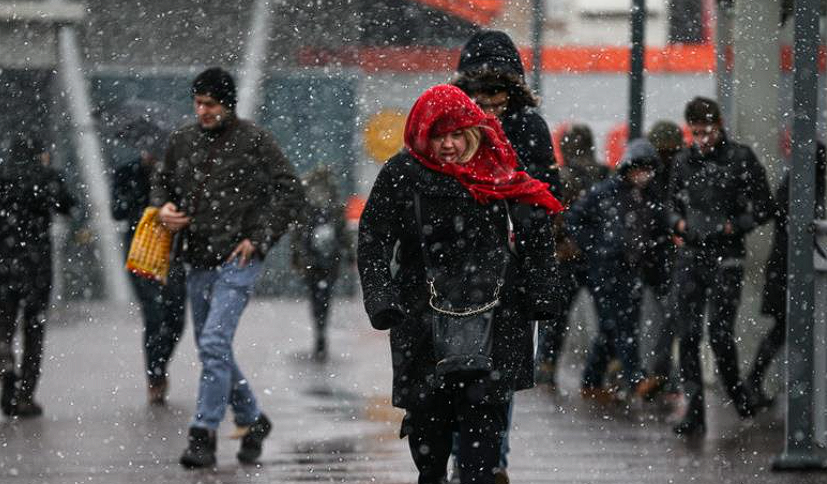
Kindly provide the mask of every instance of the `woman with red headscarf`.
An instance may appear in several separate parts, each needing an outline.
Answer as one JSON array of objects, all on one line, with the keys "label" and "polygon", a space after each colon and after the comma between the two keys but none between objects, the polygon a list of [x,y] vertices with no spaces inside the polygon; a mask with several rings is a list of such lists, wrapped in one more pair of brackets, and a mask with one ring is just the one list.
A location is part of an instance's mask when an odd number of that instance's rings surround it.
[{"label": "woman with red headscarf", "polygon": [[461,483],[492,483],[498,462],[501,433],[506,430],[507,410],[513,392],[533,386],[533,327],[527,321],[547,318],[553,312],[555,272],[550,215],[563,208],[547,189],[547,185],[517,169],[517,157],[496,118],[486,115],[458,88],[441,84],[425,91],[412,107],[405,128],[405,150],[390,159],[379,173],[360,221],[358,259],[366,311],[375,329],[390,329],[393,370],[393,404],[406,410],[400,435],[408,437],[412,456],[419,471],[419,484],[440,483],[446,474],[454,429],[460,433],[460,471]]}]

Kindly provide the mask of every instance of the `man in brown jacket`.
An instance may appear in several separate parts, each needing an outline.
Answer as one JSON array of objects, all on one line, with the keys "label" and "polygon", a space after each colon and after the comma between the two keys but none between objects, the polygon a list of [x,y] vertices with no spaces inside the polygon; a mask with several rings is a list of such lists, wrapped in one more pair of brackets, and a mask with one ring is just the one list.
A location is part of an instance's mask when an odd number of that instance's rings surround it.
[{"label": "man in brown jacket", "polygon": [[302,201],[301,189],[291,167],[268,132],[248,121],[238,119],[235,114],[236,96],[235,84],[230,74],[219,68],[210,68],[198,75],[193,83],[192,92],[197,123],[182,128],[171,135],[165,158],[154,178],[151,203],[160,207],[159,220],[177,235],[177,245],[187,266],[187,292],[191,300],[195,338],[202,366],[196,412],[189,431],[189,445],[179,461],[186,467],[206,467],[215,465],[216,431],[229,404],[232,408],[241,438],[241,447],[236,457],[243,463],[253,463],[260,457],[263,439],[270,433],[271,423],[259,409],[248,381],[235,363],[231,341],[267,251],[286,231],[299,212]]}]

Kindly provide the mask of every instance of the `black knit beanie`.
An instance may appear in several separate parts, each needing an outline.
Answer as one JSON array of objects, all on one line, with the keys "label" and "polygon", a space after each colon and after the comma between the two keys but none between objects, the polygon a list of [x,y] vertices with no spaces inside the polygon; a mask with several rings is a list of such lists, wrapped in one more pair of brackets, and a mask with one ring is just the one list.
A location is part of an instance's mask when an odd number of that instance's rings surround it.
[{"label": "black knit beanie", "polygon": [[237,96],[235,84],[231,74],[219,67],[212,67],[200,73],[193,82],[192,87],[192,95],[206,95],[213,98],[228,109],[234,112],[237,101]]}]

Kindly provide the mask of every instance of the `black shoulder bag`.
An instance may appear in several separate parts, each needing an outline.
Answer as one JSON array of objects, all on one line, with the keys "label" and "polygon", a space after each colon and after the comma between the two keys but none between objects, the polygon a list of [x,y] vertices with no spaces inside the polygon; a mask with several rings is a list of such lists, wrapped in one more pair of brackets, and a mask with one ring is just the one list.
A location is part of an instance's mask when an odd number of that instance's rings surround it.
[{"label": "black shoulder bag", "polygon": [[[510,256],[510,249],[503,250],[504,255],[503,266],[489,302],[473,307],[459,307],[451,302],[450,296],[466,289],[461,276],[447,276],[443,282],[444,286],[438,290],[435,284],[436,270],[430,259],[428,247],[423,230],[420,196],[414,193],[414,206],[430,298],[424,316],[425,322],[431,326],[435,356],[437,361],[436,372],[437,377],[448,377],[456,379],[469,379],[486,375],[493,369],[493,315],[500,302],[500,292],[504,284]],[[511,231],[511,221],[506,203],[506,211]]]}]

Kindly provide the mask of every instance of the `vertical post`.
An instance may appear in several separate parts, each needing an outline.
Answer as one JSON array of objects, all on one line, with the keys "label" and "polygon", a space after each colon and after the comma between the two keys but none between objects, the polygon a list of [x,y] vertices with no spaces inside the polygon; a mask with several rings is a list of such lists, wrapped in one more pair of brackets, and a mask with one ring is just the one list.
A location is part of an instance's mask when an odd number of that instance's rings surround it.
[{"label": "vertical post", "polygon": [[266,60],[267,48],[267,42],[270,36],[270,28],[272,24],[273,0],[257,0],[254,9],[250,24],[249,35],[242,68],[240,72],[237,113],[239,117],[244,118],[255,119],[255,113],[259,100],[258,94],[260,90],[261,79],[263,74],[262,67]]},{"label": "vertical post", "polygon": [[632,0],[631,17],[631,39],[629,85],[629,117],[628,121],[629,139],[639,138],[642,132],[643,122],[644,86],[643,72],[644,68],[644,49],[646,9],[645,0]]},{"label": "vertical post", "polygon": [[537,96],[541,96],[542,63],[543,29],[545,14],[544,4],[545,0],[533,0],[532,9],[533,13],[532,30],[532,88]]},{"label": "vertical post", "polygon": [[813,468],[827,468],[827,459],[817,444],[815,436],[814,379],[814,288],[813,233],[815,170],[814,166],[818,89],[819,8],[820,0],[795,0],[793,135],[793,154],[790,178],[790,193],[796,196],[789,196],[787,307],[787,413],[785,421],[785,448],[772,467],[777,470],[795,470]]},{"label": "vertical post", "polygon": [[115,231],[116,224],[109,209],[109,200],[108,181],[106,177],[107,170],[102,155],[99,137],[91,113],[91,104],[82,67],[81,54],[74,26],[61,26],[58,31],[59,71],[62,85],[65,91],[74,130],[74,140],[82,176],[87,184],[92,213],[89,220],[93,233],[97,234],[107,298],[121,302],[129,300],[129,289],[126,272],[123,268],[123,258],[119,249],[121,242]]},{"label": "vertical post", "polygon": [[716,18],[716,96],[721,109],[726,131],[731,132],[732,106],[732,66],[731,62],[733,34],[732,30],[733,16],[733,0],[718,0]]}]

